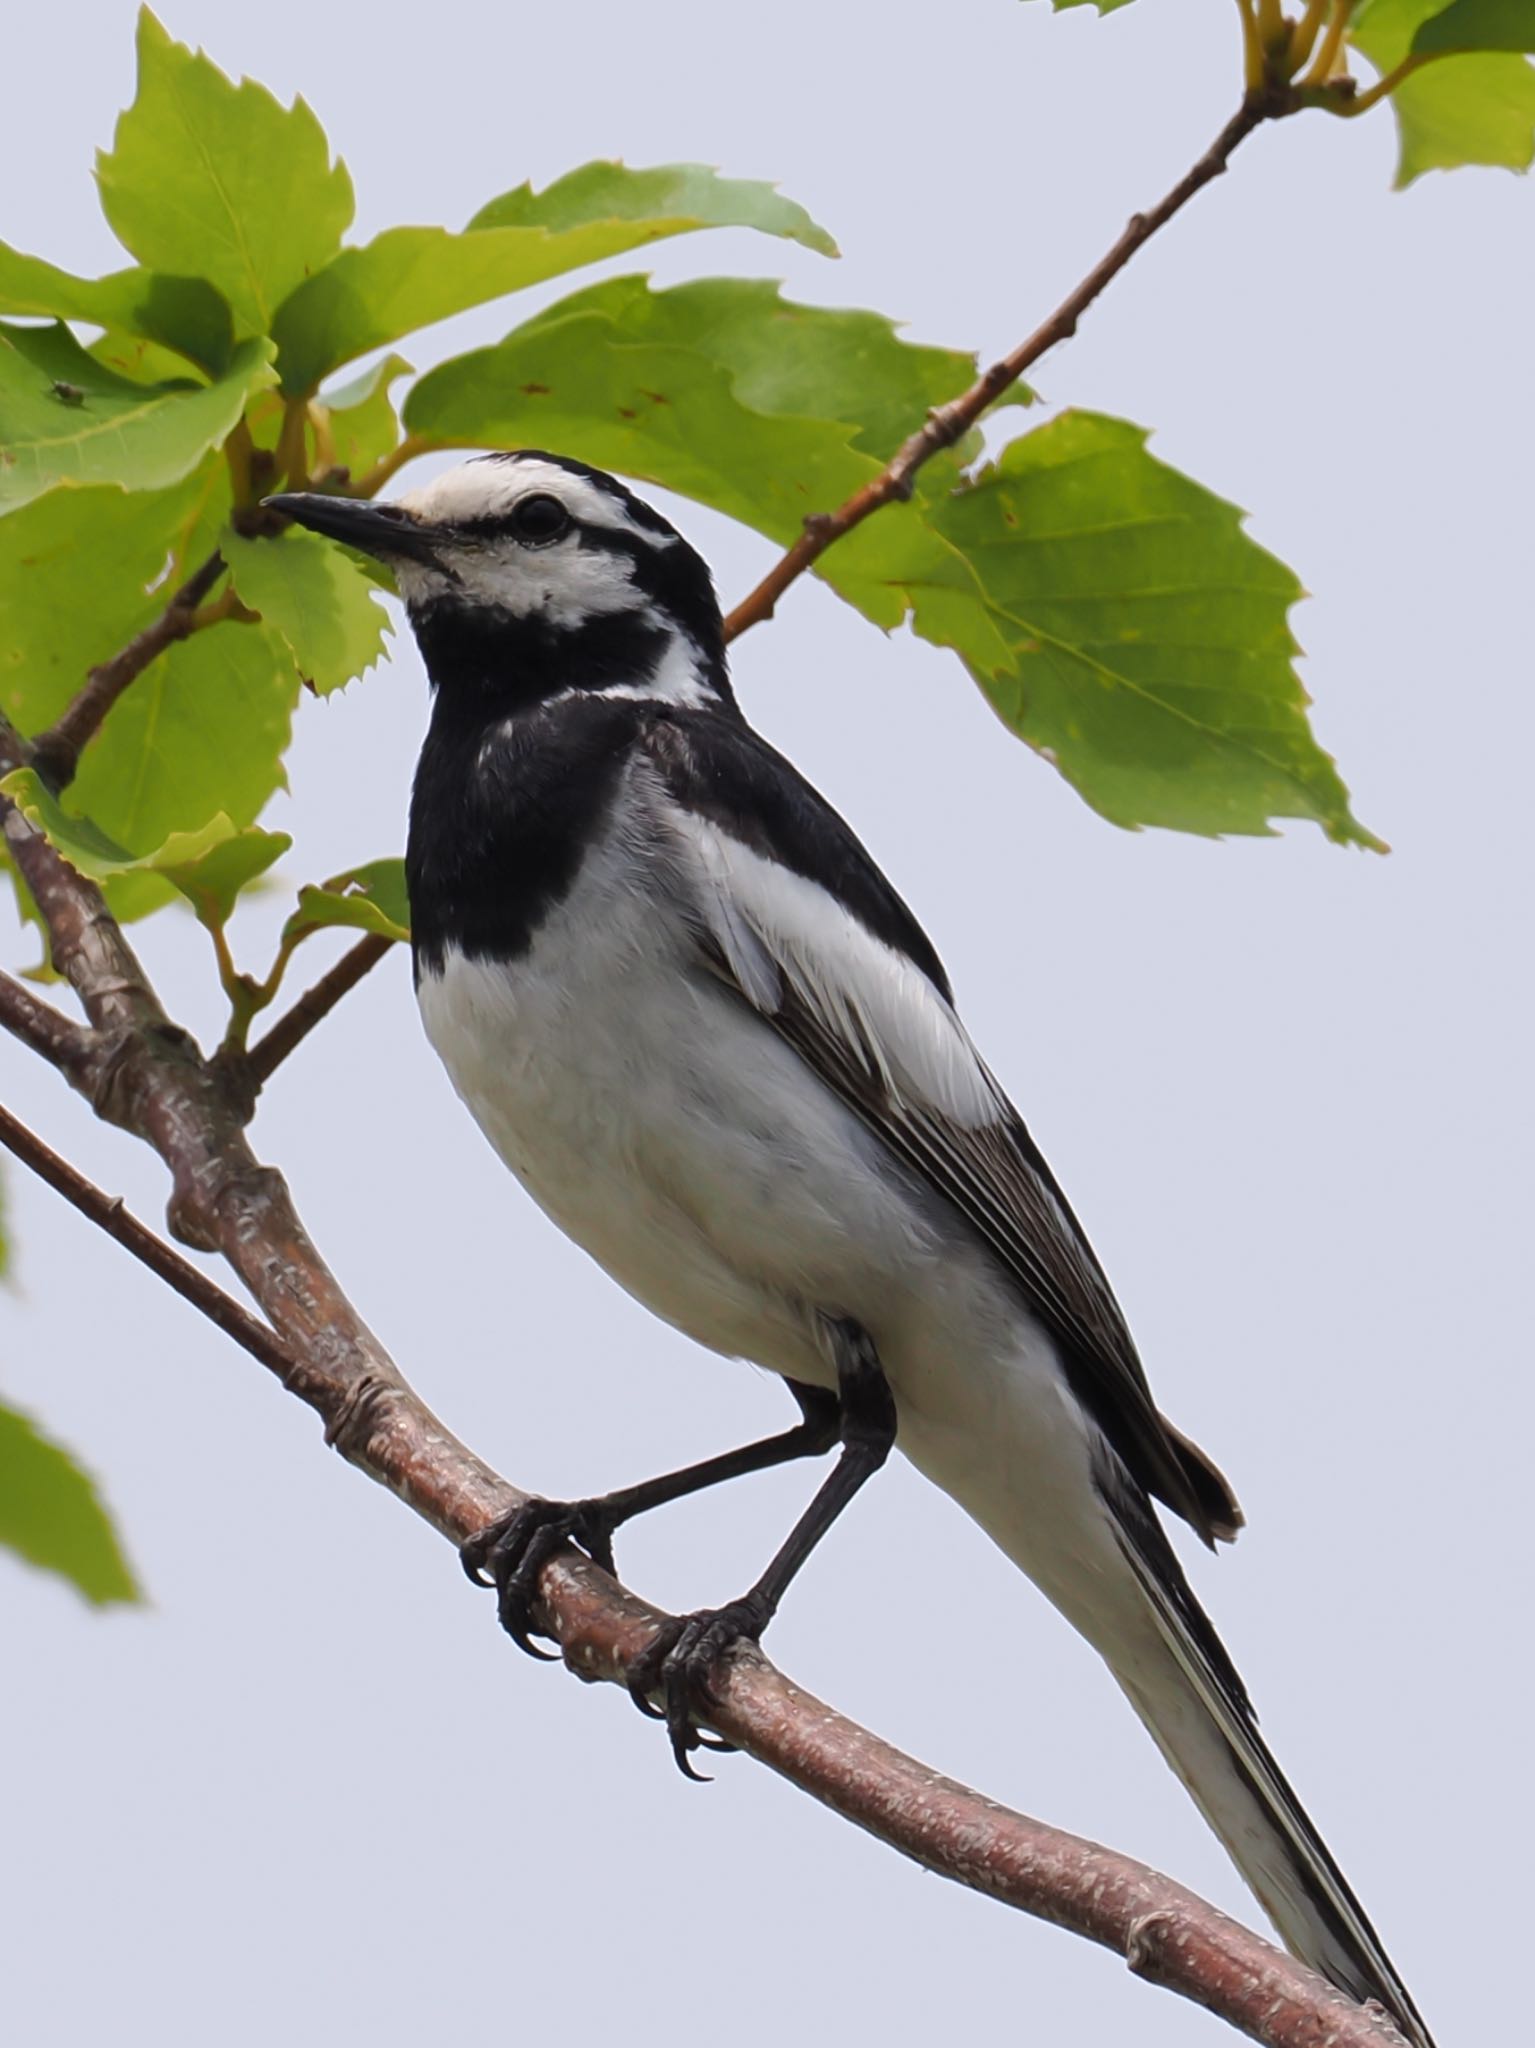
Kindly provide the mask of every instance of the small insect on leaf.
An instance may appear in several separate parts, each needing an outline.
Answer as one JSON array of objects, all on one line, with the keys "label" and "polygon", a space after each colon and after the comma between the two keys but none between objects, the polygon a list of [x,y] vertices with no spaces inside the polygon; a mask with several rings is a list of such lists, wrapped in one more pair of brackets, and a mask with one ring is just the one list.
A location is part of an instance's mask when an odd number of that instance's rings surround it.
[{"label": "small insect on leaf", "polygon": [[81,406],[85,403],[86,393],[80,386],[57,378],[52,383],[52,394],[63,404],[73,407]]}]

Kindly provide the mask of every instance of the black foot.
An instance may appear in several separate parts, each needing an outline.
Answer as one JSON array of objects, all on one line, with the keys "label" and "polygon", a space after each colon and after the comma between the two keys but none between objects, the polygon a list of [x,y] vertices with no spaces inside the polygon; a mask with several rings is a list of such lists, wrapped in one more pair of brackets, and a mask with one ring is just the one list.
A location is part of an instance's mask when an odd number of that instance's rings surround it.
[{"label": "black foot", "polygon": [[[663,1624],[652,1643],[629,1668],[628,1687],[635,1704],[649,1717],[665,1721],[675,1761],[684,1775],[700,1783],[709,1781],[689,1763],[689,1752],[701,1748],[728,1751],[735,1746],[699,1731],[692,1716],[718,1702],[712,1681],[724,1656],[737,1642],[757,1643],[772,1613],[763,1600],[750,1594],[719,1609],[670,1618]],[[651,1696],[659,1694],[662,1705],[653,1705]]]},{"label": "black foot", "polygon": [[563,1544],[573,1540],[602,1568],[613,1573],[612,1526],[595,1502],[557,1503],[533,1497],[462,1545],[459,1558],[472,1582],[496,1589],[500,1624],[524,1652],[543,1661],[558,1661],[557,1654],[539,1649],[528,1639],[542,1567]]}]

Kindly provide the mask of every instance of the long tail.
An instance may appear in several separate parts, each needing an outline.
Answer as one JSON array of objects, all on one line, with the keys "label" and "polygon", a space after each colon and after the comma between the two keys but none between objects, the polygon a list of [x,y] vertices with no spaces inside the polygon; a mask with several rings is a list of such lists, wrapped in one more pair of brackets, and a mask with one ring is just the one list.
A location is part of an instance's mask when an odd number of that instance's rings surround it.
[{"label": "long tail", "polygon": [[1109,1503],[1121,1549],[1145,1599],[1155,1631],[1132,1646],[1097,1640],[1125,1694],[1292,1952],[1357,2001],[1375,2000],[1388,2011],[1412,2048],[1434,2048],[1427,2026],[1348,1883],[1262,1740],[1242,1681],[1189,1587],[1171,1546],[1149,1507],[1115,1489]]}]

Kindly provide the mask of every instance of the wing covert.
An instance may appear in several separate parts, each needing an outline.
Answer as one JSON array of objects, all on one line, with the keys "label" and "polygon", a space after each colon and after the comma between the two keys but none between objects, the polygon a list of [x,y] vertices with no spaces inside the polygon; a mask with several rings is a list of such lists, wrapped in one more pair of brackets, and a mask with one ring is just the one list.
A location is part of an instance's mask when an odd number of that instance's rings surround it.
[{"label": "wing covert", "polygon": [[[744,727],[682,715],[658,719],[645,740],[685,879],[700,918],[700,947],[707,964],[777,1031],[890,1149],[970,1221],[1056,1340],[1075,1390],[1135,1477],[1209,1540],[1233,1537],[1242,1517],[1225,1479],[1156,1410],[1128,1327],[1088,1241],[1021,1119],[979,1056],[952,1006],[947,980],[919,926],[845,824],[792,768]],[[755,844],[728,828],[748,819]],[[814,877],[834,877],[836,895]]]}]

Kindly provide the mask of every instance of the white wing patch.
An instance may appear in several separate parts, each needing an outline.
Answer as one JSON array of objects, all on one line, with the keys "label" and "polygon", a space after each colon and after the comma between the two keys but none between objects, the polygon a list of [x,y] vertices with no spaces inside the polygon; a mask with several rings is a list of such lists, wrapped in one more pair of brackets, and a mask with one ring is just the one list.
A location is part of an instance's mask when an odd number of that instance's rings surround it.
[{"label": "white wing patch", "polygon": [[855,1066],[870,1066],[892,1098],[936,1113],[961,1129],[980,1129],[1006,1117],[1006,1105],[953,1010],[918,967],[876,937],[819,885],[761,856],[705,820],[663,798],[663,814],[685,851],[698,901],[733,975],[752,1004],[770,1017],[782,1006],[786,986],[849,1051]]}]

